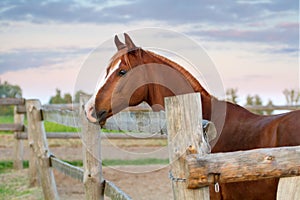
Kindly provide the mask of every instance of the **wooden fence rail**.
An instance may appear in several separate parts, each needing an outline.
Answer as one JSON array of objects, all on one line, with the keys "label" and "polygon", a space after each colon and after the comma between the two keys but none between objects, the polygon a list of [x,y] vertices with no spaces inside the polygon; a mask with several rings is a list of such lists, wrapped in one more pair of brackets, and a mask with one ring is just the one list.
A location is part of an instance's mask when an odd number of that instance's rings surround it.
[{"label": "wooden fence rail", "polygon": [[256,149],[252,150],[223,153],[219,153],[209,154],[204,157],[200,157],[197,155],[190,155],[186,157],[185,161],[187,165],[188,188],[198,188],[209,185],[214,183],[213,174],[220,174],[219,179],[220,183],[224,183],[257,180],[271,178],[275,178],[296,176],[300,176],[300,146],[294,146],[292,147],[282,147],[274,148]]},{"label": "wooden fence rail", "polygon": [[[122,133],[101,133],[101,139],[132,139],[136,140],[159,139],[157,140],[163,139],[167,139],[167,135],[162,135],[158,134],[152,135],[154,134],[145,133],[133,134],[135,133],[130,134]],[[46,135],[47,139],[79,139],[81,138],[81,134],[77,132],[46,132]],[[25,132],[20,132],[15,135],[15,138],[19,140],[27,140],[28,138],[28,134]]]},{"label": "wooden fence rail", "polygon": [[265,106],[245,106],[246,109],[256,111],[266,111],[283,110],[298,110],[300,109],[300,105],[267,105]]},{"label": "wooden fence rail", "polygon": [[21,98],[0,98],[0,104],[1,106],[14,105],[25,105],[25,99]]},{"label": "wooden fence rail", "polygon": [[76,128],[80,127],[79,121],[80,123],[80,121],[78,117],[79,116],[78,112],[70,110],[58,110],[48,109],[46,110],[42,110],[43,115],[43,119],[46,121],[54,122],[60,124],[71,127],[75,127]]},{"label": "wooden fence rail", "polygon": [[52,155],[50,157],[50,167],[52,167],[64,174],[69,176],[75,179],[80,181],[81,183],[83,180],[83,172],[84,172],[82,168],[74,166],[57,158]]},{"label": "wooden fence rail", "polygon": [[10,131],[17,132],[21,132],[25,131],[25,126],[23,124],[19,123],[14,123],[16,124],[0,124],[0,131]]}]

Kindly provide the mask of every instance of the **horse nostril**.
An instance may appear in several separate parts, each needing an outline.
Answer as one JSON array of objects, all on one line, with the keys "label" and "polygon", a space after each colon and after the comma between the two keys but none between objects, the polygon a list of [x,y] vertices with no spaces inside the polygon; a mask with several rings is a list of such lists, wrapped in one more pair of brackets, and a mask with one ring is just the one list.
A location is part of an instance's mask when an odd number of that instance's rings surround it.
[{"label": "horse nostril", "polygon": [[105,121],[106,120],[107,112],[106,110],[100,110],[100,111],[96,113],[97,119],[99,122]]},{"label": "horse nostril", "polygon": [[95,109],[92,108],[91,111],[91,116],[96,119],[97,117],[95,110]]}]

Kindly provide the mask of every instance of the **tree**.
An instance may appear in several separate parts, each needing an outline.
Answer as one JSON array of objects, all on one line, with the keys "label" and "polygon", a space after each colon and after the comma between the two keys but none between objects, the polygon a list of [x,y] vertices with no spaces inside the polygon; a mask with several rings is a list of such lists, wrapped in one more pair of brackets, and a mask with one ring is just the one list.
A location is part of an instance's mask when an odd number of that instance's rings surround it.
[{"label": "tree", "polygon": [[[0,98],[22,98],[22,89],[17,85],[13,85],[9,83],[6,80],[3,84],[0,79]],[[13,107],[15,106],[2,106],[1,105],[0,110],[1,115],[13,115]]]},{"label": "tree", "polygon": [[297,91],[294,89],[289,89],[291,90],[286,89],[283,91],[284,97],[285,95],[287,105],[295,105],[299,102],[300,98],[300,94],[299,90]]},{"label": "tree", "polygon": [[65,102],[65,103],[70,104],[72,103],[72,97],[69,93],[65,93],[67,94],[64,94],[64,98],[63,98]]},{"label": "tree", "polygon": [[49,104],[63,104],[72,103],[72,96],[68,93],[64,94],[64,97],[61,96],[61,91],[60,89],[56,89],[56,95],[51,97],[50,96]]},{"label": "tree", "polygon": [[80,95],[82,94],[87,95],[87,93],[81,90],[80,90],[76,92],[74,99],[74,103],[79,103],[80,101]]},{"label": "tree", "polygon": [[[272,99],[271,101],[270,98],[266,106],[268,107],[272,107],[273,105]],[[273,113],[273,110],[267,110],[266,109],[265,114],[270,115]]]},{"label": "tree", "polygon": [[259,106],[263,105],[261,98],[257,95],[255,95],[254,98],[254,103],[255,105],[259,105]]},{"label": "tree", "polygon": [[253,96],[249,95],[247,95],[246,100],[246,104],[244,105],[248,106],[249,104],[249,106],[254,105]]},{"label": "tree", "polygon": [[237,93],[238,89],[236,88],[230,88],[226,90],[226,100],[235,104],[237,104],[237,97],[238,99]]},{"label": "tree", "polygon": [[[262,100],[259,96],[259,95],[255,94],[257,95],[251,96],[252,95],[247,95],[246,99],[246,103],[245,106],[262,106],[263,104]],[[257,110],[253,110],[254,113],[263,115],[264,114],[272,114],[273,111],[271,110],[265,111]],[[267,105],[268,106],[273,105],[272,101],[270,99]]]},{"label": "tree", "polygon": [[22,96],[22,90],[18,85],[14,85],[10,84],[6,81],[2,84],[1,79],[0,81],[0,97],[3,98],[21,98]]},{"label": "tree", "polygon": [[61,90],[57,89],[56,90],[56,95],[51,97],[49,101],[49,104],[63,104],[63,98],[61,96]]}]

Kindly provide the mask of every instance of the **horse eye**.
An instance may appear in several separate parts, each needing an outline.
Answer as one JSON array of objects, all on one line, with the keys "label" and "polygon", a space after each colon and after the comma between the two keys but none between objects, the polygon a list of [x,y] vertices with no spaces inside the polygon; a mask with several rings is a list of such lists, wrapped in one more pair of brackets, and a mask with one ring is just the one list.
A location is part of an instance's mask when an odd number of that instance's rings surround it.
[{"label": "horse eye", "polygon": [[126,70],[122,69],[118,72],[119,76],[122,76],[126,74],[128,72]]}]

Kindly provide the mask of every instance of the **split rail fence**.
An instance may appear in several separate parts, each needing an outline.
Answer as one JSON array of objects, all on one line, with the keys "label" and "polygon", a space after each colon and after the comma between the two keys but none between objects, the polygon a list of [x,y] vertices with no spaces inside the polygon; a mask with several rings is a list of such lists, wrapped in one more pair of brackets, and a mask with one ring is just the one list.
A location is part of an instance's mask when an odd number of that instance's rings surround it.
[{"label": "split rail fence", "polygon": [[[209,154],[209,145],[205,138],[213,138],[213,136],[204,136],[203,132],[201,112],[201,100],[199,94],[190,94],[166,98],[166,115],[171,172],[174,199],[209,199],[208,185],[213,184],[244,181],[278,177],[280,179],[277,199],[300,199],[300,177],[300,146],[290,147],[271,148],[225,153]],[[57,191],[52,169],[54,168],[84,183],[86,199],[103,199],[104,194],[114,199],[131,199],[112,183],[103,178],[100,154],[101,135],[98,127],[87,122],[83,114],[82,106],[74,110],[57,108],[57,109],[42,107],[38,100],[11,99],[0,99],[1,105],[16,105],[15,112],[14,125],[5,124],[0,126],[0,130],[7,130],[14,131],[17,139],[28,139],[30,147],[30,159],[29,164],[30,184],[36,184],[38,173],[41,181],[45,199],[58,199]],[[54,133],[46,134],[43,123],[44,120],[51,121],[73,127],[81,127],[81,134],[83,143],[84,169],[73,166],[57,158],[50,153],[46,137],[59,137]],[[20,166],[20,156],[15,156],[14,166]],[[24,113],[27,113],[28,127],[24,126]],[[15,153],[19,155],[21,145],[16,145]],[[234,160],[235,169],[231,169],[233,163],[228,164],[228,160]],[[80,105],[84,105],[85,99],[82,99]],[[65,137],[79,137],[72,134]],[[214,178],[217,173],[218,181]],[[241,159],[248,157],[252,159]],[[264,165],[259,165],[260,161]]]},{"label": "split rail fence", "polygon": [[[101,149],[101,137],[99,127],[88,122],[84,116],[82,106],[79,110],[51,109],[43,108],[39,100],[11,99],[0,99],[0,105],[15,105],[15,116],[14,124],[0,124],[0,131],[14,131],[18,142],[23,142],[18,139],[28,139],[30,149],[29,162],[29,185],[34,186],[40,184],[43,190],[44,198],[50,200],[59,198],[53,173],[53,168],[71,177],[83,182],[85,194],[85,199],[104,199],[104,195],[117,200],[129,200],[131,198],[111,182],[103,178],[102,173],[102,165],[100,153]],[[69,164],[52,155],[48,147],[47,136],[44,127],[44,120],[50,121],[73,127],[80,128],[83,144],[83,169]],[[73,135],[58,133],[50,133],[48,137],[55,138],[76,137]],[[18,160],[14,161],[14,166],[19,169],[22,168],[22,156]],[[25,112],[27,116],[28,126],[24,127],[24,116]],[[80,105],[84,104],[88,97],[83,97]],[[14,150],[20,155],[20,150]],[[23,145],[15,145],[20,147]]]}]

